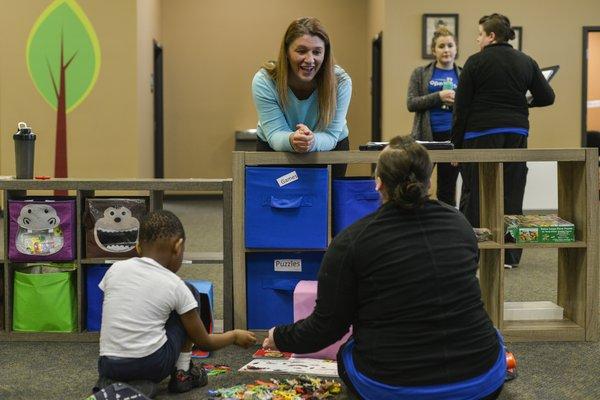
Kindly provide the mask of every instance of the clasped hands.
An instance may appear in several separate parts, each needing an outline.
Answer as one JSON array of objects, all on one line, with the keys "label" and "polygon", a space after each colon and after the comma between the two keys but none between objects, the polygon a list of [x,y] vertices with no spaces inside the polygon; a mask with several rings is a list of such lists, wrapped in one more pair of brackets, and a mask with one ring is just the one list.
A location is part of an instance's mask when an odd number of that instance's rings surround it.
[{"label": "clasped hands", "polygon": [[292,148],[295,152],[302,153],[306,153],[310,151],[314,144],[315,139],[314,134],[306,125],[302,124],[297,124],[296,126],[297,130],[290,134],[289,139],[290,144]]}]

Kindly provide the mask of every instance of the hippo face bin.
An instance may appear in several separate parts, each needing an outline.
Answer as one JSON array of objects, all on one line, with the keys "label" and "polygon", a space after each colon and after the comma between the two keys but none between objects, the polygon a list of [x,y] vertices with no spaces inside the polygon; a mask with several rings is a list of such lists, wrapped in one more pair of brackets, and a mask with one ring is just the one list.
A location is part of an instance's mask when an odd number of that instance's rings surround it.
[{"label": "hippo face bin", "polygon": [[141,198],[91,198],[86,200],[84,220],[85,224],[86,250],[86,257],[90,258],[107,257],[129,257],[137,255],[136,246],[139,236],[140,220],[147,212],[146,200]]},{"label": "hippo face bin", "polygon": [[10,216],[9,229],[10,240],[9,245],[9,260],[18,262],[39,261],[67,261],[75,259],[74,246],[75,200],[45,200],[27,199],[25,200],[9,200],[9,212]]}]

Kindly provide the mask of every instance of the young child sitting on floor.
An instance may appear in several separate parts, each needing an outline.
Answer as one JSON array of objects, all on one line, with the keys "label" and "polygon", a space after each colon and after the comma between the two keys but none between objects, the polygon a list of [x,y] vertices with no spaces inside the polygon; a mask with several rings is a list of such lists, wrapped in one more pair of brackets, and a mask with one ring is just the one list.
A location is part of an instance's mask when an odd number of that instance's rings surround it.
[{"label": "young child sitting on floor", "polygon": [[154,392],[157,387],[150,382],[158,383],[170,375],[168,389],[172,392],[185,392],[207,383],[206,373],[202,368],[194,365],[191,360],[191,352],[193,344],[204,350],[215,350],[233,344],[246,348],[255,343],[256,339],[253,333],[238,329],[219,334],[208,334],[200,317],[199,306],[200,296],[196,289],[179,278],[176,273],[181,267],[185,244],[185,233],[180,220],[170,211],[156,211],[148,214],[141,222],[137,250],[140,256],[114,263],[98,286],[104,291],[103,312],[100,337],[100,353],[98,368],[100,377],[97,387],[102,388],[115,381],[127,382],[144,380],[154,388],[147,392]]}]

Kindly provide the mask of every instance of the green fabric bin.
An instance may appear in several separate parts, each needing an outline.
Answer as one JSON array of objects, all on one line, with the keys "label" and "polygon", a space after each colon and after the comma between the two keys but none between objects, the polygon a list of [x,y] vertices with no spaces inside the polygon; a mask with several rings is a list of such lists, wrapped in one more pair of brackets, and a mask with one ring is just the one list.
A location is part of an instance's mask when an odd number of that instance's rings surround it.
[{"label": "green fabric bin", "polygon": [[41,265],[15,270],[14,276],[13,305],[13,330],[24,332],[73,332],[77,330],[77,310],[75,268],[72,264],[58,265]]}]

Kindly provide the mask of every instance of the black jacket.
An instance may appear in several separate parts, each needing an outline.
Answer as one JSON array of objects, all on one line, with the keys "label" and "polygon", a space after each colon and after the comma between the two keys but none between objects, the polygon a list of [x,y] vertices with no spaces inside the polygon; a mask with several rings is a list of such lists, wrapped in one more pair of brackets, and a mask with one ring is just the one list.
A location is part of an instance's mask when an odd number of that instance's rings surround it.
[{"label": "black jacket", "polygon": [[360,220],[336,236],[326,253],[319,272],[316,308],[308,318],[289,325],[276,328],[274,334],[275,343],[280,350],[301,353],[312,352],[325,347],[340,339],[352,323],[355,342],[353,357],[356,367],[363,374],[386,384],[411,386],[441,384],[468,379],[488,371],[497,359],[499,346],[495,330],[483,306],[479,283],[476,277],[478,250],[475,236],[469,223],[456,209],[436,201],[430,201],[416,211],[401,211],[389,203],[384,205],[376,212]]},{"label": "black jacket", "polygon": [[[465,132],[508,127],[529,128],[528,107],[545,106],[553,104],[555,96],[554,92],[544,77],[535,61],[530,57],[506,43],[489,44],[480,52],[469,57],[463,68],[456,93],[454,108],[452,140],[457,148],[461,148]],[[528,105],[525,93],[529,90],[533,96],[533,102]]]}]

